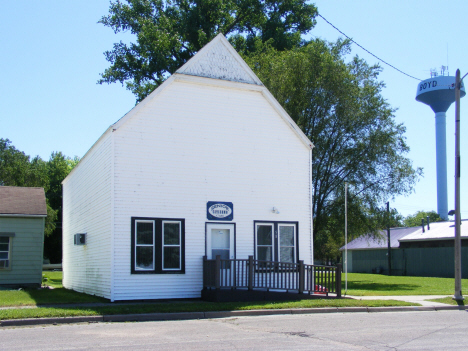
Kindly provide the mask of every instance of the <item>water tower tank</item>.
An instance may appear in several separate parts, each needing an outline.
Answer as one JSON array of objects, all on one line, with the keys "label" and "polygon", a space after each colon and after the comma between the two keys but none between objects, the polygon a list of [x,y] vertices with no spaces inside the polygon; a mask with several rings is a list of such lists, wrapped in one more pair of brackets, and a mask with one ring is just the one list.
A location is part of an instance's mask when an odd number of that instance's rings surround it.
[{"label": "water tower tank", "polygon": [[[420,82],[417,89],[416,100],[430,106],[435,113],[436,145],[437,186],[437,211],[442,219],[447,220],[448,216],[447,178],[446,132],[446,112],[450,106],[455,100],[455,77],[451,76],[436,76]],[[466,94],[465,89],[462,82],[460,95],[462,98]]]}]

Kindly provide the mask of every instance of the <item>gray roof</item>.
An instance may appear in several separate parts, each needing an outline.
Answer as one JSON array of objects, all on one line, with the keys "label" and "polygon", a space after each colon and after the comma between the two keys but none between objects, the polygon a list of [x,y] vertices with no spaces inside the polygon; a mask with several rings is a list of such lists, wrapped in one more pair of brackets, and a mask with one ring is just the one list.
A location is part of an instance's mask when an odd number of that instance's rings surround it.
[{"label": "gray roof", "polygon": [[[445,240],[454,238],[454,221],[447,221],[443,222],[438,222],[430,223],[428,231],[426,224],[424,234],[421,226],[412,227],[390,228],[390,238],[391,248],[399,248],[400,242],[419,241]],[[387,231],[380,231],[378,236],[374,237],[370,235],[364,235],[349,242],[347,248],[350,250],[381,249],[387,249]],[[461,231],[461,238],[468,238],[468,220],[462,220]],[[344,246],[339,249],[342,251],[346,248]]]},{"label": "gray roof", "polygon": [[[401,242],[414,241],[430,241],[441,240],[454,239],[455,233],[454,221],[446,221],[442,222],[435,222],[430,224],[430,230],[427,230],[427,225],[424,234],[421,227],[415,227],[419,229],[418,230],[400,239]],[[460,228],[460,233],[461,237],[465,239],[468,238],[468,220],[462,220]]]},{"label": "gray roof", "polygon": [[[387,231],[380,231],[378,236],[365,235],[357,238],[348,243],[348,250],[353,249],[387,249]],[[390,243],[392,248],[399,248],[399,239],[400,239],[420,229],[420,227],[410,227],[408,228],[402,227],[398,228],[390,228]],[[344,246],[339,250],[344,250],[346,246]]]},{"label": "gray roof", "polygon": [[47,209],[44,189],[39,187],[24,187],[0,186],[0,215],[31,216],[40,216],[45,217],[47,214]]}]

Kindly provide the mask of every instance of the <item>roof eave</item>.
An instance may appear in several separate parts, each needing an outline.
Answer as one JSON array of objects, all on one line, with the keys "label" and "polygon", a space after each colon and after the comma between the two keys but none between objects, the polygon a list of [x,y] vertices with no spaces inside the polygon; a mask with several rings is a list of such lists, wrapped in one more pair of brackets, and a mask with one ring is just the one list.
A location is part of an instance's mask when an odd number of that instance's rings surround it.
[{"label": "roof eave", "polygon": [[35,217],[33,218],[40,217],[47,217],[47,215],[45,214],[0,214],[0,217]]}]

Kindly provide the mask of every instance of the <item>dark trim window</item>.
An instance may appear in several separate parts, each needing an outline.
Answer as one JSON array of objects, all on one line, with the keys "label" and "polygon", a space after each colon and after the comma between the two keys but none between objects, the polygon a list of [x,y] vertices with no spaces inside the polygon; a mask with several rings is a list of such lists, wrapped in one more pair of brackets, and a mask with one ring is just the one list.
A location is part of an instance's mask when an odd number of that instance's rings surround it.
[{"label": "dark trim window", "polygon": [[131,274],[152,274],[181,273],[185,273],[185,219],[180,219],[132,217],[131,222],[132,227],[131,234]]},{"label": "dark trim window", "polygon": [[298,222],[259,221],[254,221],[254,231],[255,235],[254,239],[255,251],[255,259],[265,261],[285,262],[294,263],[298,262],[299,257],[298,230]]},{"label": "dark trim window", "polygon": [[11,242],[12,238],[14,235],[14,233],[0,233],[0,270],[8,270],[12,267],[10,267],[11,257]]}]

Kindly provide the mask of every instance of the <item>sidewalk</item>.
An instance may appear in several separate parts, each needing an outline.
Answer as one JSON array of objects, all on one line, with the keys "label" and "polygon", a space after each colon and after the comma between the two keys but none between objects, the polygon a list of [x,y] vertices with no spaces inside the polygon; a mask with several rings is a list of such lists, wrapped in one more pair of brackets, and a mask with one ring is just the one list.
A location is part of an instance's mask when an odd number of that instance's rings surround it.
[{"label": "sidewalk", "polygon": [[444,298],[448,295],[419,295],[397,296],[354,296],[348,295],[345,297],[351,298],[357,300],[392,300],[403,301],[413,303],[418,303],[424,306],[428,307],[432,307],[451,306],[446,304],[437,302],[427,301],[425,300]]},{"label": "sidewalk", "polygon": [[[402,296],[351,296],[347,295],[346,297],[358,300],[397,300],[420,304],[421,306],[372,307],[336,307],[314,308],[285,309],[263,310],[241,310],[229,311],[195,312],[157,313],[90,316],[40,318],[20,319],[4,320],[0,322],[0,327],[43,325],[73,323],[121,322],[156,321],[185,320],[190,319],[206,319],[249,316],[257,316],[285,314],[345,313],[359,312],[364,313],[387,312],[435,311],[450,310],[465,310],[465,306],[458,306],[428,301],[424,301],[430,299],[434,299],[446,297],[448,295]],[[55,307],[77,307],[108,306],[114,303],[87,303],[85,304],[74,304],[52,305]],[[52,307],[51,305],[13,307],[11,308],[29,308]],[[116,304],[127,305],[134,305],[140,302],[120,302]],[[6,307],[2,309],[7,309],[11,307]]]}]

